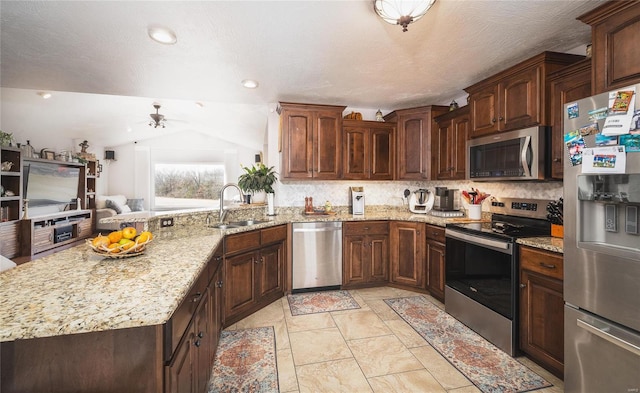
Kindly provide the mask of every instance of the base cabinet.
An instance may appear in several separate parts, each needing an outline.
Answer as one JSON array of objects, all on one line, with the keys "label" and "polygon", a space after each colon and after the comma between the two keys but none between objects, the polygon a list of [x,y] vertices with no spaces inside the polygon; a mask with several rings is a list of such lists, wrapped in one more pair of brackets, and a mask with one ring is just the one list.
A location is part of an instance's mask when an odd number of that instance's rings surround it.
[{"label": "base cabinet", "polygon": [[227,236],[225,240],[224,279],[224,301],[223,326],[228,326],[245,317],[284,295],[284,280],[287,230],[285,225]]},{"label": "base cabinet", "polygon": [[522,246],[520,250],[520,333],[520,349],[541,365],[562,379],[564,373],[564,312],[563,289],[563,257],[559,254]]},{"label": "base cabinet", "polygon": [[433,297],[444,303],[445,291],[445,233],[444,228],[431,225],[426,225],[426,271],[427,275],[426,284],[426,288]]},{"label": "base cabinet", "polygon": [[391,222],[390,227],[391,251],[390,267],[391,272],[390,283],[395,284],[424,289],[425,253],[425,224],[414,222]]},{"label": "base cabinet", "polygon": [[370,222],[343,222],[343,288],[353,288],[383,284],[389,280],[389,223],[372,221]]}]

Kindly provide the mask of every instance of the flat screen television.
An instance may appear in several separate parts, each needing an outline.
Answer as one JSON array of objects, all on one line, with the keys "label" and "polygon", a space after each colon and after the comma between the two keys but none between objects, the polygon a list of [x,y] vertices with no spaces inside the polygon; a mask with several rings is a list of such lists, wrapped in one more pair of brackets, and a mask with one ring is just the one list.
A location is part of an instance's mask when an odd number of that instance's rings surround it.
[{"label": "flat screen television", "polygon": [[23,163],[23,184],[25,197],[28,201],[29,207],[37,207],[57,205],[65,205],[77,200],[78,194],[80,175],[80,167],[53,162],[25,161]]}]

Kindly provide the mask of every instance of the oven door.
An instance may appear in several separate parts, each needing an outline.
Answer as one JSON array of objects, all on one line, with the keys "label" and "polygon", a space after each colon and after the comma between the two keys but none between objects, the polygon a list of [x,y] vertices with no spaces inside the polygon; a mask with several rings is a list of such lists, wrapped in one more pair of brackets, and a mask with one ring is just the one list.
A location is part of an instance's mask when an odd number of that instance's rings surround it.
[{"label": "oven door", "polygon": [[513,241],[496,239],[478,234],[473,234],[446,227],[446,286],[450,287],[510,320],[514,320],[516,313],[516,303],[517,269]]}]

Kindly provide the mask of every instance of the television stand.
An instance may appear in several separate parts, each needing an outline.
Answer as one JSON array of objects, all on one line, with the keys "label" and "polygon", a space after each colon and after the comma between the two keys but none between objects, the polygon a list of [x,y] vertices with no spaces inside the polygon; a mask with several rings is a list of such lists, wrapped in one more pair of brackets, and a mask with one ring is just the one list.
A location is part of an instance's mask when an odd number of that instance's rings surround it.
[{"label": "television stand", "polygon": [[93,210],[76,210],[74,211],[66,211],[58,213],[21,220],[21,235],[22,240],[21,245],[21,255],[32,257],[45,252],[57,250],[81,240],[88,238],[94,233]]}]

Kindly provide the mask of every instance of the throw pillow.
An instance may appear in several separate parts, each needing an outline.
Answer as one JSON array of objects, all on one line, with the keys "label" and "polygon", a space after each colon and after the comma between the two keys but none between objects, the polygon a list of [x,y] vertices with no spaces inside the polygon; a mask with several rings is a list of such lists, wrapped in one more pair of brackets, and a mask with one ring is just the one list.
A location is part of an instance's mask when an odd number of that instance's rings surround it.
[{"label": "throw pillow", "polygon": [[143,205],[144,199],[129,199],[127,200],[127,204],[131,209],[131,211],[141,211],[145,210]]},{"label": "throw pillow", "polygon": [[107,200],[106,203],[106,207],[115,210],[117,214],[119,214],[131,212],[131,210],[128,205],[123,205],[113,200]]}]

